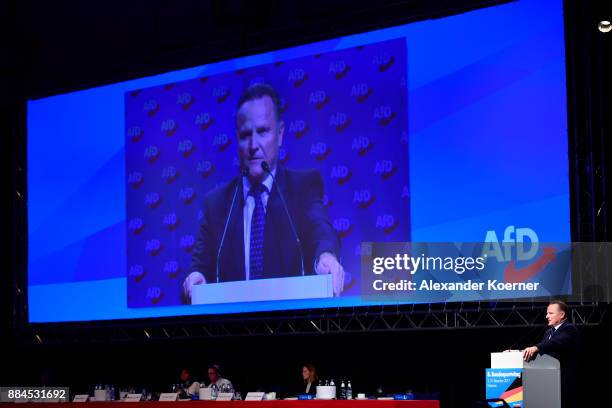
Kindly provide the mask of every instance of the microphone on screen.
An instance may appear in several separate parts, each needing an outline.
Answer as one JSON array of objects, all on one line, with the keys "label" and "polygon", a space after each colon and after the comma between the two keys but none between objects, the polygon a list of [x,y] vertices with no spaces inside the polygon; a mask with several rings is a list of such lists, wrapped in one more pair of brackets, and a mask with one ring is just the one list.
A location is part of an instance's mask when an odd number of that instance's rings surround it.
[{"label": "microphone on screen", "polygon": [[277,183],[268,163],[265,160],[261,162],[261,168],[272,177],[273,184],[278,192],[281,199],[282,204],[288,219],[293,234],[298,247],[300,257],[301,267],[301,273],[303,277],[305,274],[304,263],[304,259],[302,247],[301,242],[298,235],[290,213],[289,211],[283,194]]},{"label": "microphone on screen", "polygon": [[220,257],[223,246],[227,233],[232,213],[235,205],[238,192],[243,181],[243,178],[249,175],[249,170],[245,168],[241,168],[241,174],[236,183],[230,207],[226,219],[223,232],[221,238],[218,249],[217,253],[216,264],[216,282],[218,283],[220,280]]}]

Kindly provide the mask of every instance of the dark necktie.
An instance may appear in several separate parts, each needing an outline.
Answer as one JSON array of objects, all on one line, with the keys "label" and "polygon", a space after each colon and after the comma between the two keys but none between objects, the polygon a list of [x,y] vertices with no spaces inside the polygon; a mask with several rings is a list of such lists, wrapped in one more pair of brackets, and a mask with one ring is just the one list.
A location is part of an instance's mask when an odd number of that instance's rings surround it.
[{"label": "dark necktie", "polygon": [[550,340],[552,336],[553,336],[555,332],[555,328],[553,327],[551,327],[548,332],[547,337],[548,340]]},{"label": "dark necktie", "polygon": [[250,267],[250,279],[259,279],[263,277],[263,249],[264,239],[265,213],[261,194],[267,191],[266,185],[258,184],[251,187],[249,191],[249,195],[253,196],[255,201],[255,206],[251,220],[250,249],[249,263]]}]

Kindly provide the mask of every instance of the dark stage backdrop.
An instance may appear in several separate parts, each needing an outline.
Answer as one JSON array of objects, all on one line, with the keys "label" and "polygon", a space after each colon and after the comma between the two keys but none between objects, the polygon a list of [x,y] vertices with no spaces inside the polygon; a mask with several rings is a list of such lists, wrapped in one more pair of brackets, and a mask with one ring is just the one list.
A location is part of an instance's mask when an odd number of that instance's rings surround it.
[{"label": "dark stage backdrop", "polygon": [[[469,407],[471,402],[484,396],[484,368],[489,366],[489,352],[504,349],[524,335],[528,334],[522,345],[526,346],[540,337],[544,327],[535,330],[522,328],[445,330],[332,335],[258,337],[127,343],[109,343],[55,346],[49,345],[21,346],[12,355],[21,358],[8,364],[0,380],[2,384],[36,384],[43,373],[48,372],[53,383],[60,385],[70,385],[74,391],[86,391],[95,383],[113,383],[119,385],[140,384],[162,390],[177,381],[181,366],[190,367],[196,379],[205,375],[208,364],[218,362],[224,369],[226,377],[233,381],[237,389],[244,392],[260,387],[293,392],[301,385],[301,363],[311,361],[317,365],[321,376],[339,378],[343,376],[351,378],[354,392],[374,392],[380,384],[388,392],[412,390],[418,393],[439,393],[444,407]],[[596,368],[612,363],[607,347],[606,327],[582,327],[581,331],[585,345],[582,360],[584,397],[597,399],[605,378],[594,375]]]}]

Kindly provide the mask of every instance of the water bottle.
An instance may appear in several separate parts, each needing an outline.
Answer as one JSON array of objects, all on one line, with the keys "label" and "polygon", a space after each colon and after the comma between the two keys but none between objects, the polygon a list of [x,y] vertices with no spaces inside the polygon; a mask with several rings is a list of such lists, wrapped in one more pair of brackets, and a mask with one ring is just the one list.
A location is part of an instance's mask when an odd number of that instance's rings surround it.
[{"label": "water bottle", "polygon": [[330,381],[329,385],[331,386],[335,386],[335,381],[334,383],[333,377]]},{"label": "water bottle", "polygon": [[211,400],[216,400],[218,396],[218,387],[216,384],[212,384],[211,387]]},{"label": "water bottle", "polygon": [[346,398],[347,400],[351,400],[353,399],[352,392],[352,387],[351,382],[352,381],[348,380],[346,391]]},{"label": "water bottle", "polygon": [[343,379],[341,380],[340,391],[340,399],[344,400],[345,398],[346,400],[346,385]]}]

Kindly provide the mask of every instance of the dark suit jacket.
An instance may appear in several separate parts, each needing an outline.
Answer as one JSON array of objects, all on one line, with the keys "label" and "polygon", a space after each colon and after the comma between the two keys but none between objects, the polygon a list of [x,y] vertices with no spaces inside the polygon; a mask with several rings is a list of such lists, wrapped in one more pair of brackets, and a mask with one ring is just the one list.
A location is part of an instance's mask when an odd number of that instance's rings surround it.
[{"label": "dark suit jacket", "polygon": [[547,354],[558,359],[561,365],[561,383],[562,403],[563,407],[569,407],[574,406],[574,402],[577,394],[577,371],[580,348],[579,346],[580,336],[577,327],[567,321],[565,321],[554,333],[550,339],[548,339],[549,331],[547,330],[541,342],[536,345],[539,350],[539,354]]},{"label": "dark suit jacket", "polygon": [[[264,239],[264,278],[271,278],[297,276],[301,274],[299,249],[277,189],[282,190],[286,203],[302,245],[305,273],[314,274],[314,261],[323,252],[331,252],[340,257],[340,244],[338,235],[331,224],[322,200],[323,194],[323,183],[320,173],[316,170],[291,170],[278,166],[276,173],[276,185],[272,187],[266,209]],[[227,233],[220,255],[219,282],[245,280],[245,267],[243,217],[244,199],[242,177],[236,177],[231,182],[207,194],[204,200],[204,215],[192,256],[190,272],[197,271],[203,273],[208,283],[217,282],[216,270],[217,260],[217,253],[234,192],[238,185],[236,201],[230,219]]]},{"label": "dark suit jacket", "polygon": [[309,391],[307,393],[306,390],[307,384],[304,384],[303,386],[300,394],[303,394],[316,395],[316,391],[317,387],[316,383],[313,382],[310,387]]}]

